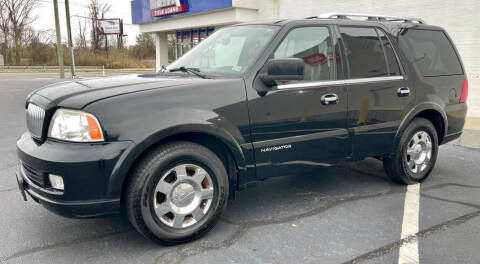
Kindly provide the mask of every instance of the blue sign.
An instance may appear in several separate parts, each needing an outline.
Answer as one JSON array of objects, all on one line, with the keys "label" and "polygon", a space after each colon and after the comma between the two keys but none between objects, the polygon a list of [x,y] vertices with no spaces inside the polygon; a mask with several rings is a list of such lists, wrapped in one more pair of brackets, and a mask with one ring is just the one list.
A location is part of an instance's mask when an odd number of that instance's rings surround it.
[{"label": "blue sign", "polygon": [[[155,0],[134,0],[131,2],[132,22],[134,24],[138,24],[151,22],[169,18],[206,12],[226,8],[232,7],[232,0],[190,0],[172,1],[175,2],[179,2],[181,5],[169,6],[162,6],[162,4],[158,5]],[[151,7],[151,2],[155,3],[155,6]]]},{"label": "blue sign", "polygon": [[188,1],[184,0],[150,0],[150,5],[151,13],[152,17],[159,17],[166,16],[179,13],[187,12],[188,8]]}]

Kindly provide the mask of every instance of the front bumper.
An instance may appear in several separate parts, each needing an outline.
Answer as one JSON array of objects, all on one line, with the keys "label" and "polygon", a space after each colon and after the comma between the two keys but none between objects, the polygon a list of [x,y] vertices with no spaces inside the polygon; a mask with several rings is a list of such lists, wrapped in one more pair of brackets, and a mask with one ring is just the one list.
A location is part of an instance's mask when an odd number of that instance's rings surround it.
[{"label": "front bumper", "polygon": [[[17,152],[20,162],[17,172],[17,181],[22,194],[27,194],[35,201],[41,204],[50,211],[63,216],[75,218],[84,218],[104,216],[118,213],[120,209],[120,197],[111,197],[108,193],[109,185],[117,164],[127,149],[132,146],[133,142],[121,142],[89,144],[70,143],[48,140],[41,145],[34,141],[29,134],[25,133],[17,142]],[[49,186],[48,173],[62,176],[65,186],[65,191],[55,190]]]}]

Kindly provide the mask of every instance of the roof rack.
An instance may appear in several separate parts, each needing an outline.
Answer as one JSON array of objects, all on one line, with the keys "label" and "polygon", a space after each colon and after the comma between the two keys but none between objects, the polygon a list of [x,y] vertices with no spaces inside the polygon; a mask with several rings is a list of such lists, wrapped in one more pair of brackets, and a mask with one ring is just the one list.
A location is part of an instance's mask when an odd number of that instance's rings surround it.
[{"label": "roof rack", "polygon": [[426,24],[425,20],[418,18],[414,18],[398,17],[383,15],[366,14],[356,13],[326,13],[320,15],[311,17],[307,17],[307,19],[323,18],[324,19],[350,19],[350,17],[357,17],[366,18],[366,20],[371,21],[377,21],[392,22],[397,21],[408,22],[413,23]]}]

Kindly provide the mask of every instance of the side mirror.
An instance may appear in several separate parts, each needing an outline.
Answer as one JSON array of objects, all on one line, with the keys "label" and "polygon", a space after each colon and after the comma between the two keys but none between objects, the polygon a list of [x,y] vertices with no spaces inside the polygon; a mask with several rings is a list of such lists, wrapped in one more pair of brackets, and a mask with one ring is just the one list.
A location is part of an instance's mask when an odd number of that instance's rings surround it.
[{"label": "side mirror", "polygon": [[268,61],[266,65],[267,69],[266,73],[260,75],[260,78],[265,85],[271,87],[277,85],[276,81],[304,80],[304,69],[305,65],[303,60],[298,58],[283,58],[281,59],[272,59]]}]

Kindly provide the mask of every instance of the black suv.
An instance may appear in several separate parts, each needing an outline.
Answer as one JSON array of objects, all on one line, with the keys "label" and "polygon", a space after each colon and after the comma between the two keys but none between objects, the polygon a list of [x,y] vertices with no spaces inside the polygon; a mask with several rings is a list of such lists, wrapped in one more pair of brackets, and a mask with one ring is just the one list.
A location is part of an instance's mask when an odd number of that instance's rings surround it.
[{"label": "black suv", "polygon": [[423,181],[431,172],[437,158],[438,146],[461,136],[467,110],[467,80],[459,55],[445,30],[418,19],[372,16],[360,19],[360,15],[332,14],[304,19],[249,23],[222,28],[185,55],[155,74],[78,80],[51,85],[32,92],[26,100],[26,116],[28,131],[16,142],[20,164],[16,179],[25,200],[27,195],[50,210],[65,216],[81,218],[102,216],[124,211],[132,224],[142,235],[155,241],[168,244],[185,242],[201,236],[213,227],[226,207],[228,198],[234,198],[235,193],[270,177],[291,174],[299,174],[324,166],[372,157],[382,160],[387,174],[393,181],[409,184]]}]

